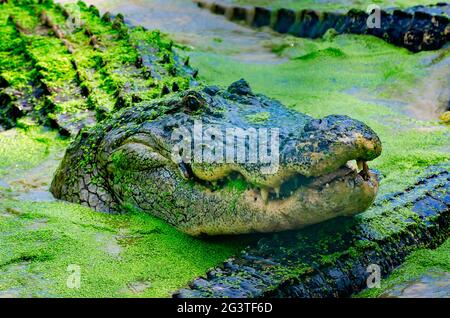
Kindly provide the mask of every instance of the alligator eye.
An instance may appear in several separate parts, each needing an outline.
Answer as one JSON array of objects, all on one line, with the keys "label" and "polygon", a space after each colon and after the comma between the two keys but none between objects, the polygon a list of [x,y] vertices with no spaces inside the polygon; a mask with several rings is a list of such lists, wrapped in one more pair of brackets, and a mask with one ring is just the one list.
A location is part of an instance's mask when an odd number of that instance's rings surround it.
[{"label": "alligator eye", "polygon": [[204,105],[205,105],[205,101],[203,97],[202,97],[200,93],[192,91],[193,92],[188,92],[186,96],[182,99],[182,103],[187,111],[195,111],[199,109]]},{"label": "alligator eye", "polygon": [[163,166],[167,164],[169,160],[161,155],[151,148],[145,145],[137,143],[127,143],[116,150],[111,156],[111,160],[115,167],[126,170],[133,171],[141,171],[148,170]]}]

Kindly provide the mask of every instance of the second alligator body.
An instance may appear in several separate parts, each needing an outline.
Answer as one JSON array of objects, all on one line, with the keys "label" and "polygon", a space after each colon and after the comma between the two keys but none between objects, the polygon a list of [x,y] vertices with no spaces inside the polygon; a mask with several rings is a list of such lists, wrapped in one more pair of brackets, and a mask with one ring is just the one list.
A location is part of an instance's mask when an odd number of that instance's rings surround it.
[{"label": "second alligator body", "polygon": [[232,21],[242,21],[253,27],[268,27],[279,33],[288,33],[295,36],[307,38],[320,38],[329,30],[333,29],[338,34],[348,33],[353,34],[366,34],[375,36],[395,45],[404,47],[413,52],[417,52],[425,50],[436,50],[444,46],[450,39],[450,22],[449,18],[450,4],[440,3],[433,6],[416,6],[403,10],[397,9],[379,10],[379,24],[368,24],[368,20],[374,22],[367,12],[361,10],[353,9],[346,13],[334,12],[321,12],[313,10],[302,10],[297,12],[287,8],[283,8],[275,10],[261,7],[244,7],[228,5],[220,3],[196,0],[197,5],[202,8],[207,8],[213,13],[225,16]]}]

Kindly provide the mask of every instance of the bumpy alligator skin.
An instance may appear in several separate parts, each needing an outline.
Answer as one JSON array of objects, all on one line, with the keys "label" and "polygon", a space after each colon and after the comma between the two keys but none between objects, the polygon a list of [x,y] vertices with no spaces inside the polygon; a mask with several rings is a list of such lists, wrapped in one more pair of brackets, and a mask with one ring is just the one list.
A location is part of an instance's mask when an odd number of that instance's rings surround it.
[{"label": "bumpy alligator skin", "polygon": [[374,205],[365,213],[352,219],[342,220],[336,219],[298,231],[275,234],[264,236],[236,257],[228,260],[222,266],[209,271],[205,277],[194,280],[187,289],[179,290],[174,297],[347,297],[367,287],[367,278],[377,265],[381,270],[381,275],[385,276],[401,263],[412,250],[423,247],[436,247],[449,236],[450,216],[450,163],[429,168],[425,176],[413,186],[401,192],[379,197]]},{"label": "bumpy alligator skin", "polygon": [[405,10],[395,9],[380,11],[381,23],[379,27],[368,28],[367,21],[370,15],[363,11],[354,9],[346,13],[332,12],[320,12],[312,10],[304,10],[297,12],[290,9],[284,9],[272,10],[268,8],[256,7],[252,8],[233,6],[200,0],[194,0],[200,7],[210,9],[213,13],[226,16],[229,20],[242,21],[253,27],[269,27],[280,33],[288,33],[295,36],[309,38],[317,38],[323,36],[328,30],[333,29],[339,34],[345,33],[374,35],[398,46],[404,47],[414,52],[425,50],[436,50],[445,45],[450,39],[450,4],[442,3],[431,6],[415,6]]},{"label": "bumpy alligator skin", "polygon": [[80,2],[64,6],[48,1],[20,1],[10,0],[0,2],[0,125],[10,128],[16,125],[16,120],[24,116],[34,117],[40,124],[45,124],[57,128],[65,135],[75,135],[84,125],[92,125],[118,109],[129,106],[134,102],[149,100],[171,92],[186,89],[193,83],[196,72],[187,66],[188,61],[182,61],[173,51],[173,43],[163,38],[157,31],[148,31],[141,27],[129,28],[124,24],[122,15],[118,14],[113,19],[108,12],[101,16],[96,8]]},{"label": "bumpy alligator skin", "polygon": [[[331,115],[319,120],[288,109],[278,102],[254,93],[243,79],[224,90],[214,87],[192,89],[152,102],[142,102],[125,109],[91,129],[82,131],[68,149],[50,188],[55,197],[87,205],[96,210],[109,212],[120,211],[127,207],[141,210],[161,218],[190,235],[212,235],[278,231],[298,228],[344,215],[351,215],[363,211],[372,204],[378,188],[377,176],[369,170],[366,163],[381,154],[381,144],[379,138],[367,125],[346,116]],[[196,123],[201,122],[203,127],[219,129],[213,135],[221,144],[228,131],[237,129],[259,133],[264,129],[278,129],[279,144],[274,150],[280,152],[276,159],[277,170],[267,171],[268,163],[263,161],[237,160],[234,155],[244,152],[250,156],[253,143],[246,134],[234,135],[231,144],[232,161],[198,160],[193,153],[191,160],[173,161],[173,154],[180,152],[178,137],[172,138],[176,128],[194,133]],[[359,163],[360,170],[347,164],[353,160]],[[195,142],[189,144],[185,151],[196,150]],[[234,148],[243,145],[236,154]],[[225,148],[216,151],[225,154]]]}]

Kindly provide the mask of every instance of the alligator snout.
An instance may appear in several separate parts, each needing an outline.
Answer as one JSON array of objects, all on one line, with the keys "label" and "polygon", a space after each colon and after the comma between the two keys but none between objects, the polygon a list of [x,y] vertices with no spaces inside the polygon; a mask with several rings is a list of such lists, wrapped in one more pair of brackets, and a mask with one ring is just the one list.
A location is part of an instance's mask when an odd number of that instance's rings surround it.
[{"label": "alligator snout", "polygon": [[381,154],[382,147],[380,139],[377,135],[369,126],[364,123],[346,116],[340,115],[331,115],[321,119],[313,120],[305,126],[305,131],[314,135],[320,136],[327,140],[334,140],[340,143],[348,144],[350,147],[354,147],[359,153],[361,157],[360,159],[368,161],[373,160]]},{"label": "alligator snout", "polygon": [[316,177],[333,171],[341,167],[351,160],[356,160],[362,168],[365,162],[373,160],[381,154],[382,146],[380,139],[370,127],[359,121],[346,116],[338,115],[331,115],[321,119],[311,120],[304,128],[302,135],[297,138],[288,139],[282,149],[281,156],[281,160],[287,169],[307,176]]}]

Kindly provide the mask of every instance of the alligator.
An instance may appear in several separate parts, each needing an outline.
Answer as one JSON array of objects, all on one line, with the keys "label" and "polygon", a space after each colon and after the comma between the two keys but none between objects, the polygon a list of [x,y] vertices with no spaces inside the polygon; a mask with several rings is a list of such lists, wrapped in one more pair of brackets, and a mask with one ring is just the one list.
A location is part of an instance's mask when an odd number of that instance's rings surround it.
[{"label": "alligator", "polygon": [[[376,12],[374,8],[369,13],[356,9],[352,9],[347,12],[322,12],[315,10],[302,10],[298,12],[287,8],[273,9],[261,7],[244,7],[202,0],[193,0],[201,8],[209,9],[212,13],[224,16],[230,20],[244,23],[255,28],[267,27],[279,33],[287,33],[294,36],[314,39],[324,36],[328,31],[337,34],[366,34],[375,36],[395,45],[406,48],[413,52],[428,50],[437,50],[444,46],[450,39],[450,4],[442,3],[426,6],[420,5],[404,9],[393,8]],[[381,24],[377,25],[372,20],[372,15],[379,14]]]},{"label": "alligator", "polygon": [[[137,209],[161,218],[186,233],[194,236],[236,234],[279,231],[299,228],[340,216],[350,216],[363,211],[373,203],[378,187],[378,175],[368,168],[367,162],[379,156],[382,148],[380,140],[373,130],[363,123],[345,116],[332,115],[319,119],[288,109],[278,102],[263,95],[253,93],[247,82],[239,80],[225,89],[212,86],[194,88],[156,100],[137,103],[131,108],[126,108],[90,129],[83,130],[69,147],[51,185],[51,191],[55,197],[89,206],[97,211],[116,212],[126,209]],[[259,152],[257,160],[250,160],[256,144],[263,145],[265,140],[275,146],[270,151],[277,161],[262,160],[266,148]],[[179,134],[178,130],[187,131],[195,142]],[[267,139],[253,139],[252,130],[259,137]],[[198,122],[205,128],[198,133]],[[226,149],[227,160],[220,160]],[[232,139],[226,140],[227,133],[232,135]]]},{"label": "alligator", "polygon": [[62,135],[76,135],[83,126],[91,126],[118,109],[130,106],[133,102],[149,100],[176,91],[183,90],[195,84],[197,71],[189,67],[189,60],[181,58],[175,51],[175,45],[158,31],[148,31],[142,27],[128,27],[124,22],[124,18],[120,13],[114,16],[107,12],[101,16],[97,8],[81,2],[62,6],[51,1],[9,1],[0,1],[0,32],[1,36],[0,53],[0,125],[7,129],[12,128],[25,117],[31,118],[39,123],[59,130]]},{"label": "alligator", "polygon": [[416,183],[402,191],[379,196],[373,206],[365,212],[353,218],[335,219],[300,230],[266,235],[255,240],[241,253],[227,260],[222,265],[208,271],[205,275],[194,280],[186,287],[176,292],[172,295],[177,298],[222,297],[244,298],[251,297],[292,297],[311,298],[349,297],[368,287],[375,287],[375,277],[385,277],[404,261],[411,252],[418,248],[435,248],[444,242],[450,234],[450,164],[449,161],[428,168]]}]

